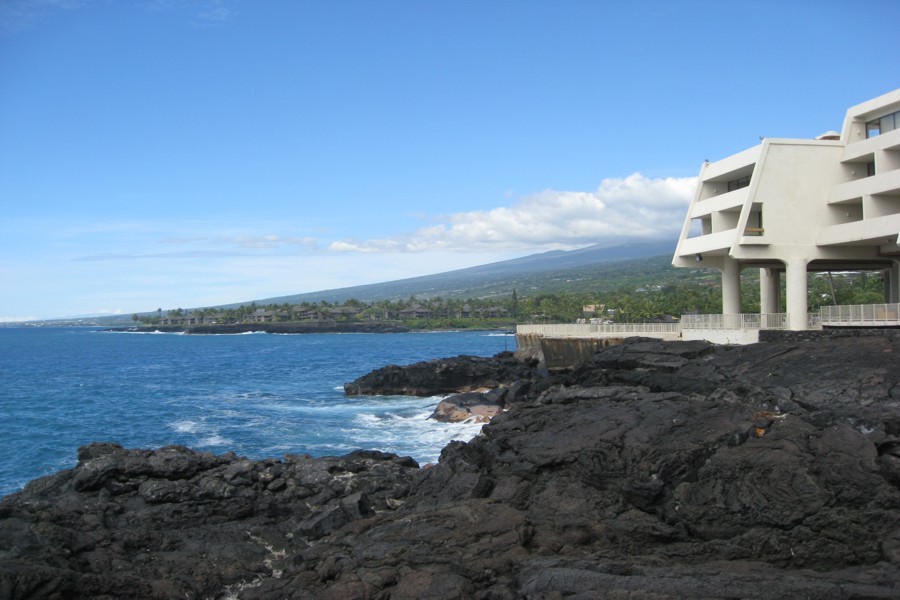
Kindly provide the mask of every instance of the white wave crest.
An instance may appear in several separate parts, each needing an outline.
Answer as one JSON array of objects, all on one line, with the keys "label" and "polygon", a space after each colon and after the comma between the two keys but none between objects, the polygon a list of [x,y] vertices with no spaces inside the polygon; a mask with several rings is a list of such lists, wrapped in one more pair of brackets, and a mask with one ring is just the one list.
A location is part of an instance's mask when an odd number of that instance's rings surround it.
[{"label": "white wave crest", "polygon": [[198,441],[198,446],[220,446],[231,445],[233,444],[232,440],[221,436],[217,434],[214,434],[203,438]]},{"label": "white wave crest", "polygon": [[176,421],[169,424],[170,428],[179,433],[196,433],[199,428],[199,424],[197,421],[187,420],[180,421]]}]

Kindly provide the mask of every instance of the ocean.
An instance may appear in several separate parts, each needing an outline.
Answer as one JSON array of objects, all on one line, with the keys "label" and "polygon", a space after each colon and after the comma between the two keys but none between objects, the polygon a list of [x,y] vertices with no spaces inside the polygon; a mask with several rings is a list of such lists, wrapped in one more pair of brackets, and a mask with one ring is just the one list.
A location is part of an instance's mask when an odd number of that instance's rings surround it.
[{"label": "ocean", "polygon": [[480,432],[481,424],[444,424],[427,419],[440,397],[420,398],[402,396],[344,397],[342,385],[378,367],[467,354],[485,357],[516,348],[513,335],[479,331],[388,334],[274,334],[202,335],[114,332],[91,328],[0,328],[0,496],[16,491],[32,479],[74,466],[78,446],[94,441],[115,442],[129,448],[154,448],[174,444],[217,453],[231,451],[251,458],[280,457],[285,454],[340,455],[362,447],[411,456],[422,464],[437,461],[441,449],[451,440],[469,440]]}]

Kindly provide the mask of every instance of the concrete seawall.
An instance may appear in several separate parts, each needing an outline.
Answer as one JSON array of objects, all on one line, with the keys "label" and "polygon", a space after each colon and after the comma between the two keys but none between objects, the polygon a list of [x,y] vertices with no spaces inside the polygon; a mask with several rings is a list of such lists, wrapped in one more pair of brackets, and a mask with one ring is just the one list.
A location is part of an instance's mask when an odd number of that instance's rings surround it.
[{"label": "concrete seawall", "polygon": [[516,357],[523,360],[532,359],[537,359],[542,367],[551,372],[569,369],[578,366],[593,356],[596,351],[609,346],[621,344],[625,339],[621,337],[587,338],[550,338],[535,334],[516,334]]},{"label": "concrete seawall", "polygon": [[[515,357],[520,360],[538,359],[541,368],[547,372],[556,372],[574,368],[589,360],[599,349],[620,344],[629,336],[615,337],[552,337],[531,333],[517,333]],[[758,342],[812,341],[830,338],[859,337],[877,337],[900,338],[900,329],[880,327],[860,328],[845,327],[820,330],[791,331],[787,330],[746,330],[753,334],[753,339],[731,339],[724,336],[710,338],[701,336],[690,339],[705,339],[714,343],[727,345],[756,343],[758,334]]]}]

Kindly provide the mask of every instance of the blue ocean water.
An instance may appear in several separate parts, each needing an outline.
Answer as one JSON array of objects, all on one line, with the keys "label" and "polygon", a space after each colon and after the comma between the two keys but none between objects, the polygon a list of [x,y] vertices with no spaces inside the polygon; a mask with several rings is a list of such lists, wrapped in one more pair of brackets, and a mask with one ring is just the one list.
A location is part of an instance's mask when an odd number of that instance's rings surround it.
[{"label": "blue ocean water", "polygon": [[253,458],[279,457],[287,453],[307,453],[315,456],[338,455],[360,448],[384,450],[412,456],[421,463],[436,461],[443,446],[453,439],[467,440],[479,433],[480,424],[442,424],[426,419],[440,398],[384,397],[344,397],[342,385],[376,368],[462,354],[490,356],[504,350],[514,350],[514,336],[488,332],[446,332],[394,334],[204,335],[111,332],[89,328],[0,328],[0,495],[12,493],[34,478],[76,465],[77,447],[93,441],[112,441],[131,448],[154,448],[175,443],[219,453],[230,451]]}]

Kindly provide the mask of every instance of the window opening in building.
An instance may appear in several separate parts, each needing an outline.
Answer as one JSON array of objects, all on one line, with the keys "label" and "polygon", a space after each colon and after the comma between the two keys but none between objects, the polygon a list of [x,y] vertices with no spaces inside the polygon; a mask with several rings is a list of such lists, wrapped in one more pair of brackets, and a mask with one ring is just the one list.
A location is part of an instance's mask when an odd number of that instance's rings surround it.
[{"label": "window opening in building", "polygon": [[866,137],[870,138],[896,129],[900,129],[900,110],[866,122]]},{"label": "window opening in building", "polygon": [[867,173],[867,177],[870,177],[875,175],[875,165],[874,160],[870,162],[866,163]]},{"label": "window opening in building", "polygon": [[727,191],[729,192],[745,187],[749,186],[750,180],[750,175],[734,180],[727,182]]},{"label": "window opening in building", "polygon": [[764,233],[762,218],[762,211],[761,210],[753,211],[750,213],[744,235],[749,235],[762,236]]},{"label": "window opening in building", "polygon": [[874,120],[866,123],[866,138],[871,138],[876,136],[880,134],[880,120]]}]

